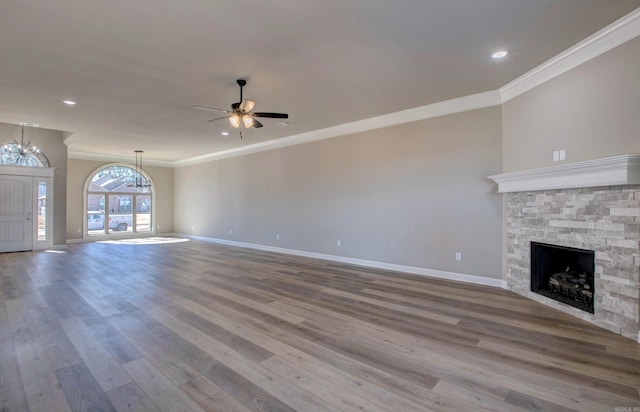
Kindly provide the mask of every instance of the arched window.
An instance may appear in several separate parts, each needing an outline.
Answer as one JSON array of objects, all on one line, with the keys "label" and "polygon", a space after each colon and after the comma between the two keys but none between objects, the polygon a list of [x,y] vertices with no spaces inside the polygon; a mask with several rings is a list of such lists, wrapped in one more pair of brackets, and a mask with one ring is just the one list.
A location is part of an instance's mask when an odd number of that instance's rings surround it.
[{"label": "arched window", "polygon": [[154,232],[153,212],[154,210],[153,187],[151,179],[144,171],[136,169],[126,164],[116,164],[102,167],[95,171],[89,178],[85,184],[85,209],[86,213],[85,234],[91,236],[115,233],[147,233]]},{"label": "arched window", "polygon": [[5,143],[0,146],[0,164],[3,165],[36,167],[49,167],[49,162],[46,156],[35,146],[34,146],[29,142],[14,142],[10,143]]}]

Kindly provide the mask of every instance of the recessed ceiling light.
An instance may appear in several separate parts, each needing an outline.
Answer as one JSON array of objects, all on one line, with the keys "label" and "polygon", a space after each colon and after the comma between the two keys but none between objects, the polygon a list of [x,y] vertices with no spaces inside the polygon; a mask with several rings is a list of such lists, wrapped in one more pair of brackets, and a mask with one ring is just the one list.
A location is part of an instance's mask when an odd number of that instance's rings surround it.
[{"label": "recessed ceiling light", "polygon": [[66,103],[64,104],[72,106],[77,104],[77,102],[76,101],[68,100],[64,100],[63,103]]},{"label": "recessed ceiling light", "polygon": [[32,127],[39,127],[39,124],[32,123],[26,122],[20,122],[19,124],[23,126]]},{"label": "recessed ceiling light", "polygon": [[224,131],[226,132],[221,132],[221,135],[226,136],[230,135],[229,134],[229,132],[228,132]]},{"label": "recessed ceiling light", "polygon": [[495,59],[500,59],[505,57],[508,55],[508,51],[504,50],[500,50],[500,51],[495,52],[490,56]]}]

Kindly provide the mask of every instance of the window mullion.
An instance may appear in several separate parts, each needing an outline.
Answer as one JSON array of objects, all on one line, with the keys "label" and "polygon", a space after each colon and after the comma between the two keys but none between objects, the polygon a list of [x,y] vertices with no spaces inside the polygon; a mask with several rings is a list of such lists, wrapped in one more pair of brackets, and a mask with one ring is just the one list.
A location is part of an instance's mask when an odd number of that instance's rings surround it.
[{"label": "window mullion", "polygon": [[[90,176],[85,185],[86,205],[92,204],[91,208],[87,209],[87,213],[96,207],[96,197],[100,196],[102,212],[100,212],[104,218],[103,234],[124,233],[125,230],[130,233],[140,233],[153,232],[153,222],[152,215],[155,211],[151,180],[144,174],[144,183],[149,182],[149,186],[133,186],[128,178],[134,170],[127,165],[114,164],[116,165],[107,165],[98,169]],[[88,229],[90,222],[87,226],[87,235],[101,233]],[[110,230],[110,225],[118,225],[117,229]],[[131,225],[131,229],[125,229],[125,223]],[[138,202],[142,202],[138,211]],[[93,227],[97,226],[93,220]]]}]

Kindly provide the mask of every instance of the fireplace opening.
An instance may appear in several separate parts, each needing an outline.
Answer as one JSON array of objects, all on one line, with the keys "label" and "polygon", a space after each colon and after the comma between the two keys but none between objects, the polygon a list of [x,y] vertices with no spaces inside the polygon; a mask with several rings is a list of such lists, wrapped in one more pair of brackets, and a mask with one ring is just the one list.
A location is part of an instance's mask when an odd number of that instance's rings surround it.
[{"label": "fireplace opening", "polygon": [[531,242],[531,291],[593,314],[595,309],[593,304],[595,296],[594,283],[595,255],[594,251],[547,244],[535,242]]}]

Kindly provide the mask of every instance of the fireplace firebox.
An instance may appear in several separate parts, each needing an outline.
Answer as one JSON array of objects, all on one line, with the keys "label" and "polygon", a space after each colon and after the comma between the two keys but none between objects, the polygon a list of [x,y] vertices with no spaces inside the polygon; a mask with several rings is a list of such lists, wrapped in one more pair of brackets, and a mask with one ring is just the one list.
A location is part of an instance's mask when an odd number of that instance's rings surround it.
[{"label": "fireplace firebox", "polygon": [[531,242],[531,291],[590,313],[594,314],[594,300],[595,296],[594,281],[595,255],[594,251],[535,242]]}]

